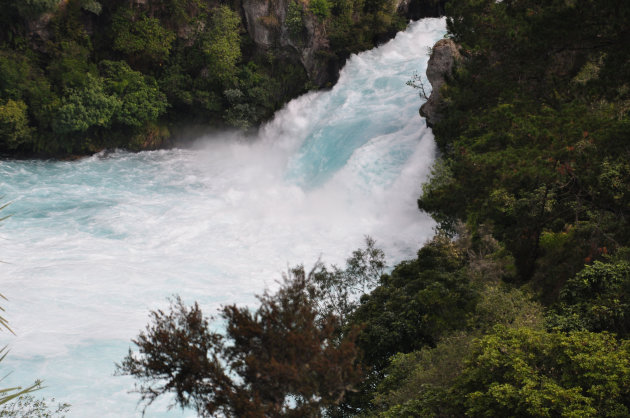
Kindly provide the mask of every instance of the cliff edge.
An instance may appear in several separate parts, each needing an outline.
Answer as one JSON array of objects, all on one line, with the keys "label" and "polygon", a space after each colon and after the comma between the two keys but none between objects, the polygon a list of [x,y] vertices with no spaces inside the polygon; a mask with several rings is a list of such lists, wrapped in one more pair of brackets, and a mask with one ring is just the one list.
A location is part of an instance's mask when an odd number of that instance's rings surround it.
[{"label": "cliff edge", "polygon": [[459,51],[459,47],[452,39],[441,39],[433,46],[427,68],[426,75],[432,87],[432,92],[427,101],[420,107],[420,115],[426,118],[427,126],[432,127],[442,118],[441,112],[443,105],[442,98],[440,90],[445,82],[447,77],[452,73],[455,63],[461,59],[461,55]]}]

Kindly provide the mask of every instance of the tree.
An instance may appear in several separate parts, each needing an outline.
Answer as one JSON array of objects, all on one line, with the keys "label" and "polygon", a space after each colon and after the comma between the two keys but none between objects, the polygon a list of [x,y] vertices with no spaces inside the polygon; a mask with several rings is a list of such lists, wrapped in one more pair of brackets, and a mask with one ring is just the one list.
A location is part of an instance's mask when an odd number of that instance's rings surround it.
[{"label": "tree", "polygon": [[616,340],[613,335],[605,333],[576,332],[568,334],[521,327],[498,325],[489,333],[474,340],[473,335],[457,334],[442,341],[433,349],[426,348],[406,355],[400,354],[394,357],[387,376],[379,386],[375,402],[385,410],[375,414],[381,417],[425,416],[430,417],[551,417],[562,416],[599,417],[628,416],[630,404],[630,340]]},{"label": "tree", "polygon": [[141,73],[133,70],[123,61],[102,61],[100,65],[104,80],[104,91],[117,98],[121,103],[113,116],[113,120],[124,125],[135,127],[141,127],[147,122],[157,120],[160,115],[165,112],[167,105],[166,97],[159,89],[156,82],[146,77]]},{"label": "tree", "polygon": [[209,23],[209,29],[202,34],[199,47],[204,56],[205,63],[210,74],[222,83],[227,83],[236,79],[237,64],[241,57],[239,28],[240,26],[240,19],[239,15],[228,7],[223,5],[215,10]]},{"label": "tree", "polygon": [[[593,0],[594,13],[587,13],[574,2],[525,0],[498,1],[488,0],[462,0],[448,3],[448,27],[450,36],[461,46],[464,57],[442,89],[446,116],[433,130],[445,162],[419,201],[420,207],[448,225],[454,220],[492,224],[495,235],[514,256],[521,280],[532,280],[551,302],[564,281],[575,275],[585,263],[601,255],[592,250],[604,247],[611,251],[630,237],[627,220],[630,197],[627,192],[628,148],[624,139],[630,134],[628,121],[628,92],[620,87],[629,81],[630,56],[626,50],[621,51],[615,46],[628,40],[630,8],[628,2]],[[543,243],[543,236],[552,234],[565,237],[561,247],[553,246],[553,239]]]},{"label": "tree", "polygon": [[380,276],[379,285],[368,294],[363,295],[358,306],[350,311],[348,324],[361,327],[357,342],[362,351],[361,361],[366,371],[366,378],[356,392],[349,394],[334,415],[344,416],[357,414],[372,408],[371,403],[376,386],[383,378],[391,357],[398,353],[408,353],[426,346],[433,346],[444,336],[467,325],[465,319],[475,306],[479,296],[479,290],[466,269],[466,255],[453,241],[443,236],[438,236],[419,250],[417,258],[399,263],[390,274]]},{"label": "tree", "polygon": [[101,79],[88,73],[87,75],[90,82],[81,88],[75,88],[67,89],[55,116],[52,125],[54,132],[59,134],[82,133],[93,127],[101,127],[110,126],[112,118],[120,107],[120,101],[115,97],[106,93]]},{"label": "tree", "polygon": [[33,129],[29,126],[29,122],[27,112],[27,105],[21,101],[8,100],[5,104],[0,105],[0,147],[5,147],[10,149],[14,149],[31,140]]},{"label": "tree", "polygon": [[562,330],[577,330],[581,329],[595,332],[606,331],[613,332],[622,337],[627,338],[630,334],[630,318],[628,314],[630,310],[630,263],[622,260],[607,262],[596,261],[591,265],[586,266],[581,272],[567,281],[560,293],[559,302],[554,311],[551,312],[548,318],[548,325],[552,328],[558,328]]},{"label": "tree", "polygon": [[330,15],[330,10],[331,6],[328,0],[311,0],[309,3],[309,11],[317,17],[320,22],[326,20]]},{"label": "tree", "polygon": [[306,273],[302,266],[289,271],[277,292],[272,294],[267,292],[258,297],[261,305],[254,311],[234,305],[223,307],[219,316],[227,325],[223,334],[210,330],[210,325],[197,304],[187,308],[179,298],[173,301],[169,311],[158,310],[151,313],[151,324],[133,341],[139,352],[131,351],[118,367],[118,373],[132,375],[141,382],[136,387],[147,405],[165,393],[174,393],[178,406],[195,408],[200,417],[218,414],[243,417],[266,416],[318,416],[325,407],[339,403],[347,391],[360,381],[361,369],[356,362],[359,352],[355,343],[358,327],[340,335],[340,318],[331,312],[320,312],[318,305],[323,296],[317,285],[314,272]]},{"label": "tree", "polygon": [[391,356],[399,352],[407,353],[427,345],[434,345],[443,334],[467,325],[461,320],[475,305],[478,298],[478,290],[465,270],[465,254],[447,237],[437,237],[419,250],[417,259],[402,262],[395,267],[391,274],[382,276],[380,285],[369,294],[362,296],[360,304],[351,316],[352,323],[365,325],[359,337],[359,343],[364,351],[364,363],[380,371],[385,368]]},{"label": "tree", "polygon": [[577,332],[569,334],[537,331],[526,328],[509,329],[498,326],[494,333],[480,339],[474,346],[456,390],[468,416],[627,416],[630,412],[630,340],[617,341],[614,336],[606,333]]},{"label": "tree", "polygon": [[113,47],[114,49],[122,52],[128,56],[131,61],[136,61],[136,57],[144,64],[161,63],[167,59],[173,42],[177,36],[171,31],[163,27],[159,19],[143,15],[137,18],[131,9],[122,8],[113,16],[112,29],[115,37]]}]

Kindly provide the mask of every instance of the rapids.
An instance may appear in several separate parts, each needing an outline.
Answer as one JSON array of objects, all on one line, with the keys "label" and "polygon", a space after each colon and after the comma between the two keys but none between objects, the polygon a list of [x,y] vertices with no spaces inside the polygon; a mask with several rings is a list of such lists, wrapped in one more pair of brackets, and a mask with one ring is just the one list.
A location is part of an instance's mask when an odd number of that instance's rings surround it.
[{"label": "rapids", "polygon": [[[416,201],[436,153],[432,134],[418,114],[422,99],[404,83],[416,73],[425,74],[428,48],[445,34],[443,19],[426,19],[412,24],[388,43],[350,58],[337,83],[330,91],[313,92],[293,100],[251,139],[232,133],[200,138],[191,147],[141,153],[107,152],[76,161],[0,161],[0,204],[11,202],[0,214],[13,216],[0,223],[0,292],[10,300],[0,303],[17,336],[2,332],[0,346],[8,344],[12,351],[1,364],[3,375],[12,370],[0,387],[43,379],[47,388],[35,394],[72,404],[70,417],[129,417],[141,415],[131,378],[114,376],[115,364],[125,356],[131,341],[147,323],[149,310],[166,306],[168,297],[178,293],[188,303],[197,300],[208,315],[223,303],[254,303],[254,294],[274,286],[286,267],[302,263],[309,267],[320,257],[324,262],[341,264],[368,234],[386,251],[390,264],[410,257],[432,235],[433,221],[417,210]],[[193,416],[192,411],[167,410],[168,399],[148,407],[147,416]]]}]

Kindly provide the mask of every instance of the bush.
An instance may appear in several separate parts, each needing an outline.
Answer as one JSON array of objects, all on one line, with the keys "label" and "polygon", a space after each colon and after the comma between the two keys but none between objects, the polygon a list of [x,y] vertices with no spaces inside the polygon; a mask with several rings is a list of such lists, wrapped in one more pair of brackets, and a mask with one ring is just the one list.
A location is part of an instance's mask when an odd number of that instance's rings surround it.
[{"label": "bush", "polygon": [[310,0],[309,5],[309,11],[315,15],[319,20],[320,22],[326,19],[330,16],[331,10],[330,12],[331,7],[330,3],[326,0]]},{"label": "bush", "polygon": [[169,54],[172,43],[175,39],[175,34],[171,31],[163,27],[158,19],[142,15],[137,20],[132,10],[122,8],[113,16],[112,28],[114,35],[114,41],[113,48],[124,53],[133,61],[137,57],[148,63],[160,63],[166,60]]},{"label": "bush", "polygon": [[298,267],[289,272],[277,293],[259,295],[260,306],[254,310],[231,305],[222,308],[220,316],[227,326],[224,334],[211,331],[210,325],[196,304],[189,308],[178,299],[173,302],[169,312],[156,311],[151,314],[152,322],[134,342],[139,350],[138,354],[131,351],[118,368],[120,373],[131,375],[141,381],[137,388],[148,405],[164,393],[174,392],[178,404],[183,407],[193,407],[201,417],[217,414],[228,416],[310,416],[319,414],[322,408],[339,403],[347,390],[353,387],[361,377],[360,367],[356,363],[358,350],[354,343],[356,330],[339,339],[339,318],[332,314],[320,313],[317,303],[321,297],[312,274],[306,274],[303,268]]},{"label": "bush", "polygon": [[33,130],[29,125],[29,121],[27,113],[27,105],[21,101],[8,100],[5,104],[0,105],[0,147],[11,149],[16,149],[23,145],[28,143],[32,140]]},{"label": "bush", "polygon": [[480,339],[475,345],[462,374],[461,381],[456,390],[468,416],[627,416],[630,412],[630,341],[617,341],[612,335],[604,333],[579,332],[568,334],[537,331],[526,328],[510,329],[498,327],[494,333]]},{"label": "bush", "polygon": [[616,333],[620,336],[626,338],[630,335],[630,275],[630,262],[619,260],[606,262],[595,261],[592,265],[587,266],[573,278],[567,281],[561,290],[558,305],[549,315],[547,320],[549,328],[557,328],[563,330],[582,329],[596,332],[607,331]]},{"label": "bush", "polygon": [[102,74],[104,78],[104,88],[107,93],[117,98],[121,103],[113,117],[114,122],[133,127],[142,127],[145,123],[156,121],[160,115],[166,111],[167,105],[166,97],[159,89],[156,82],[140,73],[131,69],[128,64],[122,61],[102,61],[100,65]]},{"label": "bush", "polygon": [[81,88],[68,89],[63,97],[52,124],[54,132],[60,134],[83,133],[94,127],[105,127],[111,124],[113,116],[120,108],[121,104],[119,100],[115,97],[106,93],[101,79],[88,74],[89,83]]}]

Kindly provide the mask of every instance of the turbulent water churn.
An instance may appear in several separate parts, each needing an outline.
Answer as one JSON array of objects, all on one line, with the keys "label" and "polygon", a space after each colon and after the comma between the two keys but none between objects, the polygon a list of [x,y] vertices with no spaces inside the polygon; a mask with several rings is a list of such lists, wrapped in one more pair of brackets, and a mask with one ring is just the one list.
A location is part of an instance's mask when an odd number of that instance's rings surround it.
[{"label": "turbulent water churn", "polygon": [[[70,417],[129,417],[141,415],[130,378],[113,376],[116,362],[123,358],[132,340],[147,322],[149,309],[165,306],[170,295],[179,293],[187,303],[197,300],[208,315],[222,304],[254,302],[254,294],[273,286],[287,266],[298,264],[312,265],[320,256],[324,262],[340,264],[370,234],[393,262],[411,256],[432,233],[433,222],[417,210],[416,200],[436,152],[432,135],[418,114],[420,100],[416,92],[404,84],[414,73],[425,74],[428,48],[444,34],[444,20],[428,19],[415,23],[389,43],[351,58],[333,90],[308,94],[289,103],[254,139],[231,134],[200,138],[192,148],[139,153],[113,152],[70,162],[36,161],[0,161],[0,197],[11,205],[2,212],[13,215],[0,226],[0,292],[10,299],[2,304],[17,336],[0,335],[12,351],[2,363],[3,372],[13,371],[1,387],[44,379],[47,388],[37,394],[73,404]],[[167,399],[148,408],[148,416],[182,416],[192,412],[167,411]]]}]

